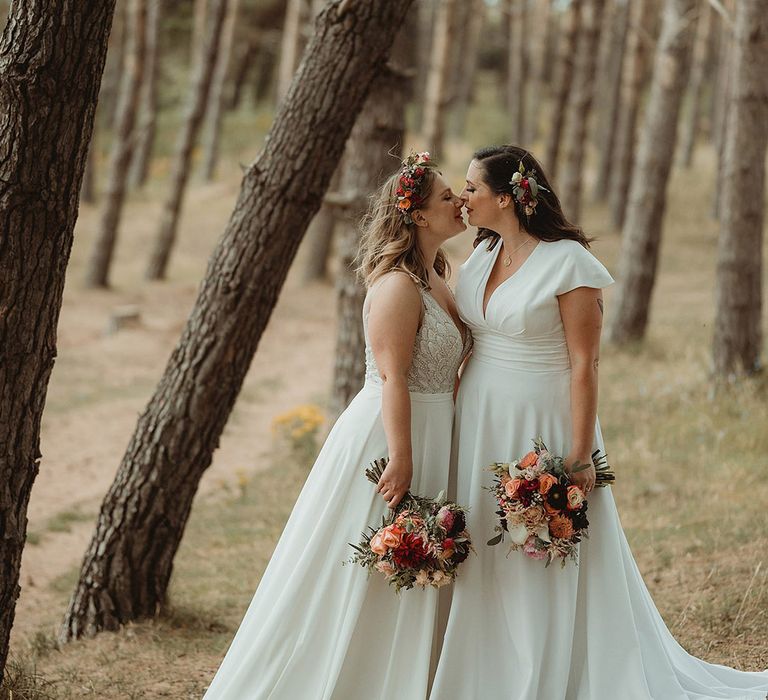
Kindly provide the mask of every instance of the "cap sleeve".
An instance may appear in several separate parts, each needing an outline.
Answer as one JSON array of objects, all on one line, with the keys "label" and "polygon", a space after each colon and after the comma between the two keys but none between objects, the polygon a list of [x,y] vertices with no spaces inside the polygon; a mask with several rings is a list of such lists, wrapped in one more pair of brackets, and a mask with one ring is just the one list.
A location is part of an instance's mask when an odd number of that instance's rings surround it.
[{"label": "cap sleeve", "polygon": [[603,264],[588,250],[578,243],[569,241],[559,268],[558,281],[555,294],[560,295],[579,287],[587,287],[601,289],[612,284],[614,280]]}]

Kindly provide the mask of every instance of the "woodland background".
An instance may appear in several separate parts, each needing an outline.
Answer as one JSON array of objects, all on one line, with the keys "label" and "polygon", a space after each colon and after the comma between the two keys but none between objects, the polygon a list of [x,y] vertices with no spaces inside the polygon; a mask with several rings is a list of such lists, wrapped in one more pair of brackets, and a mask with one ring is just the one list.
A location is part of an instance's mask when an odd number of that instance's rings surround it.
[{"label": "woodland background", "polygon": [[[613,490],[630,544],[654,599],[674,635],[688,651],[708,660],[754,671],[768,666],[768,528],[766,475],[768,390],[763,367],[765,166],[768,129],[768,21],[762,0],[227,0],[124,0],[84,3],[80,13],[66,0],[0,3],[7,21],[0,48],[0,471],[0,668],[6,665],[0,693],[17,698],[196,698],[210,681],[245,610],[325,431],[361,384],[360,289],[349,269],[367,196],[409,148],[434,152],[456,192],[475,148],[494,143],[525,143],[540,160],[559,192],[566,213],[596,239],[592,249],[618,280],[606,293],[606,327],[601,362],[600,421],[618,481]],[[472,249],[471,229],[447,248],[455,269]]]}]

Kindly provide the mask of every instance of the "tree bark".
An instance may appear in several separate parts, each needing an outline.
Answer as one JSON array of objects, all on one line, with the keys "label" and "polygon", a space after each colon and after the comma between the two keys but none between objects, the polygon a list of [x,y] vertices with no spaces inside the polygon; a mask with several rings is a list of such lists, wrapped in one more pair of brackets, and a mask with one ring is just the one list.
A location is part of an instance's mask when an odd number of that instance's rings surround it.
[{"label": "tree bark", "polygon": [[119,97],[124,73],[125,57],[128,46],[127,38],[129,21],[128,14],[128,0],[120,0],[116,5],[109,43],[107,58],[102,85],[102,92],[99,98],[99,114],[104,113],[104,120],[100,115],[99,119],[107,129],[111,130],[115,128],[119,117]]},{"label": "tree bark", "polygon": [[652,293],[655,282],[664,213],[666,206],[666,190],[675,150],[680,105],[684,89],[691,34],[691,18],[696,0],[668,0],[665,6],[662,31],[656,53],[650,97],[642,132],[637,161],[633,172],[626,223],[624,227],[619,267],[619,279],[615,313],[608,328],[608,337],[611,342],[621,344],[642,340],[646,330]]},{"label": "tree bark", "polygon": [[587,143],[588,126],[595,89],[596,59],[600,36],[601,18],[605,0],[586,0],[582,9],[582,24],[578,42],[573,89],[570,94],[567,108],[569,113],[564,138],[564,163],[560,188],[560,198],[565,215],[572,221],[579,221],[581,213],[582,190],[585,177],[585,154]]},{"label": "tree bark", "polygon": [[699,8],[700,15],[698,20],[690,82],[688,113],[684,122],[681,138],[680,161],[685,168],[690,168],[692,164],[694,148],[698,135],[701,113],[701,108],[706,76],[709,71],[711,63],[711,56],[710,52],[712,45],[711,36],[714,23],[714,10],[706,3]]},{"label": "tree bark", "polygon": [[150,280],[159,280],[165,278],[168,263],[175,240],[185,191],[191,167],[192,154],[199,129],[205,114],[205,110],[219,47],[224,18],[227,11],[228,0],[211,0],[210,11],[206,24],[206,35],[202,52],[193,76],[188,107],[184,123],[177,142],[171,176],[171,186],[163,206],[160,223],[146,273],[146,278]]},{"label": "tree bark", "polygon": [[208,13],[209,0],[194,0],[191,35],[190,40],[190,48],[189,65],[194,72],[198,59],[202,53],[206,27],[206,21]]},{"label": "tree bark", "polygon": [[205,136],[205,154],[203,168],[203,178],[208,181],[213,180],[219,154],[225,83],[231,61],[233,43],[240,0],[229,0],[226,18],[224,24],[211,87],[208,98],[208,106],[206,110],[207,128]]},{"label": "tree bark", "polygon": [[[328,274],[328,265],[331,253],[337,221],[337,208],[329,203],[323,202],[320,209],[313,219],[308,228],[305,238],[304,246],[307,252],[303,276],[304,284],[308,283],[327,280]],[[336,170],[329,185],[329,191],[334,192],[340,189],[340,170]]]},{"label": "tree bark", "polygon": [[7,659],[9,639],[19,592],[19,571],[26,532],[29,497],[42,455],[40,451],[40,428],[49,379],[56,355],[56,332],[81,188],[114,9],[114,0],[88,2],[88,12],[69,0],[28,0],[12,4],[0,43],[0,284],[0,503],[0,678]]},{"label": "tree bark", "polygon": [[442,153],[445,133],[446,114],[451,95],[451,89],[449,84],[451,63],[451,48],[454,44],[456,27],[454,19],[458,0],[442,0],[438,7],[432,43],[432,50],[426,88],[423,129],[424,139],[430,152],[439,159]]},{"label": "tree bark", "polygon": [[523,144],[526,137],[526,101],[527,85],[529,80],[528,69],[527,25],[528,21],[527,0],[511,0],[507,3],[510,44],[506,47],[508,60],[506,93],[507,97],[507,109],[510,121],[510,143]]},{"label": "tree bark", "polygon": [[243,43],[235,53],[233,75],[231,91],[226,103],[227,110],[234,110],[238,109],[241,103],[243,90],[246,84],[249,74],[253,68],[254,60],[258,54],[257,39],[254,37]]},{"label": "tree bark", "polygon": [[624,60],[629,22],[629,1],[619,3],[613,2],[614,13],[609,28],[609,37],[607,37],[606,64],[603,68],[603,78],[599,81],[602,87],[597,106],[597,125],[595,142],[598,148],[599,158],[592,199],[596,202],[605,202],[615,160],[616,129],[620,98],[622,69]]},{"label": "tree bark", "polygon": [[[355,263],[360,241],[360,222],[366,212],[368,195],[377,189],[395,168],[397,163],[391,155],[401,155],[405,134],[405,109],[407,98],[407,88],[402,69],[408,66],[391,65],[380,75],[371,88],[371,92],[348,140],[342,165],[340,190],[353,204],[341,213],[338,239],[339,269],[336,280],[338,322],[333,385],[330,404],[330,415],[337,418],[364,384],[365,373],[365,341],[362,320],[363,303],[366,291],[355,273]],[[401,33],[398,38],[399,45],[407,38]],[[392,55],[399,56],[400,52],[395,50]]]},{"label": "tree bark", "polygon": [[467,115],[472,101],[477,69],[480,37],[482,33],[485,19],[485,0],[467,0],[466,24],[463,29],[463,40],[461,44],[456,74],[457,78],[455,103],[453,111],[454,119],[454,132],[458,135],[463,134],[466,127]]},{"label": "tree bark", "polygon": [[566,119],[566,107],[570,93],[574,69],[577,41],[580,31],[582,8],[582,0],[572,0],[567,12],[567,16],[563,24],[562,35],[559,42],[560,46],[556,84],[554,95],[551,122],[545,152],[545,164],[551,181],[555,181],[558,170],[558,162],[562,136]]},{"label": "tree bark", "polygon": [[434,38],[434,30],[437,12],[437,0],[416,0],[412,9],[413,17],[406,18],[406,23],[411,24],[416,38],[417,70],[413,86],[414,109],[415,115],[414,122],[423,127],[425,122],[426,96]]},{"label": "tree bark", "polygon": [[286,15],[283,31],[278,72],[278,79],[277,96],[278,102],[282,100],[289,89],[305,43],[306,26],[311,18],[311,5],[309,0],[287,0]]},{"label": "tree bark", "polygon": [[530,67],[525,80],[530,82],[528,92],[526,122],[527,132],[523,143],[532,143],[538,139],[542,120],[542,99],[547,93],[547,84],[551,81],[547,71],[549,66],[548,55],[552,41],[553,27],[553,15],[552,0],[544,0],[536,3],[533,7],[531,34]]},{"label": "tree bark", "polygon": [[[714,131],[714,139],[717,156],[717,172],[722,172],[724,168],[726,131],[732,101],[733,67],[735,51],[735,42],[733,28],[730,20],[724,20],[722,24],[722,28],[717,83],[717,94],[718,108],[716,112]],[[713,199],[712,216],[716,219],[720,218],[722,199],[722,188],[716,188]],[[726,2],[725,6],[729,19],[734,16],[733,3]]]},{"label": "tree bark", "polygon": [[126,65],[118,105],[118,120],[108,170],[108,177],[103,207],[99,226],[86,272],[86,286],[93,288],[109,286],[109,274],[126,192],[129,169],[135,145],[134,130],[139,104],[146,47],[147,15],[147,0],[131,0],[129,7],[129,26]]},{"label": "tree bark", "polygon": [[158,45],[161,16],[161,0],[148,0],[146,56],[142,85],[141,104],[141,119],[137,134],[136,150],[132,166],[132,182],[134,186],[141,187],[146,183],[155,139],[157,119],[158,101],[159,49]]},{"label": "tree bark", "polygon": [[386,54],[412,0],[331,0],[318,18],[314,35],[258,158],[245,172],[241,191],[229,222],[212,255],[193,310],[151,401],[141,416],[113,484],[105,498],[60,635],[63,641],[119,626],[127,621],[154,614],[164,603],[173,562],[200,479],[210,462],[307,224],[317,210],[372,80],[383,66]]},{"label": "tree bark", "polygon": [[648,29],[651,23],[654,7],[652,0],[635,0],[631,6],[631,18],[620,92],[620,102],[618,111],[612,174],[609,184],[608,199],[613,225],[618,229],[623,227],[630,181],[635,159],[637,122],[648,71],[647,66],[651,48]]},{"label": "tree bark", "polygon": [[765,162],[768,145],[768,73],[764,70],[768,62],[768,18],[763,0],[742,0],[737,5],[735,36],[732,103],[728,111],[728,124],[726,130],[724,168],[717,179],[718,186],[723,188],[721,225],[718,246],[713,356],[715,375],[724,378],[759,370],[762,345],[762,266],[765,195]]}]

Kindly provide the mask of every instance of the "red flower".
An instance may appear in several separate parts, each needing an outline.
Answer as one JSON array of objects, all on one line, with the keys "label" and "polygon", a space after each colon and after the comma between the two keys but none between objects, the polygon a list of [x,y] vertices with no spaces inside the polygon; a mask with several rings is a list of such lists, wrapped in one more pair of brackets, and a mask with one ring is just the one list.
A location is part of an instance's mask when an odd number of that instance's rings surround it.
[{"label": "red flower", "polygon": [[530,187],[529,183],[527,178],[523,178],[521,182],[521,186],[525,189],[528,190]]},{"label": "red flower", "polygon": [[412,533],[404,535],[398,548],[392,551],[392,558],[395,564],[401,568],[415,568],[425,561],[429,556],[428,552],[422,539]]},{"label": "red flower", "polygon": [[417,168],[414,173],[415,176],[418,177],[422,177],[424,174],[424,169],[422,168]]}]

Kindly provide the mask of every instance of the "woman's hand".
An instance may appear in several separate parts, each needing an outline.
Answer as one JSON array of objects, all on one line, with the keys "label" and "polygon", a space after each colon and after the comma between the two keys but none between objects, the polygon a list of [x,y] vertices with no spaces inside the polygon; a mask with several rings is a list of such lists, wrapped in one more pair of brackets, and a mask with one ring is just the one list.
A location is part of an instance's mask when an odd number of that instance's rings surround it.
[{"label": "woman's hand", "polygon": [[377,486],[377,492],[381,494],[390,509],[394,510],[410,487],[413,473],[412,460],[399,459],[393,458],[389,462],[380,479]]},{"label": "woman's hand", "polygon": [[[595,487],[596,479],[596,470],[590,456],[586,458],[582,456],[569,455],[565,460],[566,468],[570,476],[572,483],[579,486],[586,495]],[[590,466],[574,472],[570,471],[572,467],[582,466],[587,463]]]}]

